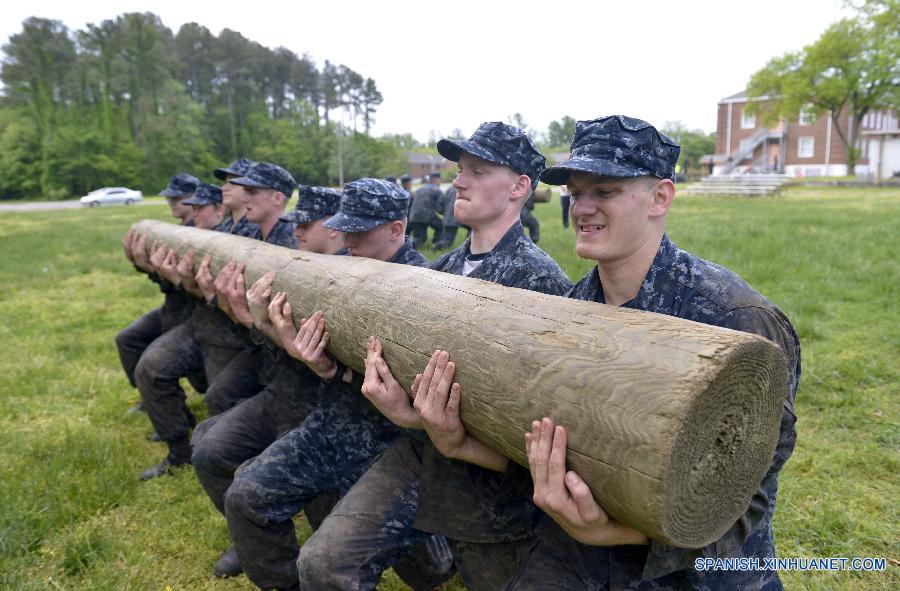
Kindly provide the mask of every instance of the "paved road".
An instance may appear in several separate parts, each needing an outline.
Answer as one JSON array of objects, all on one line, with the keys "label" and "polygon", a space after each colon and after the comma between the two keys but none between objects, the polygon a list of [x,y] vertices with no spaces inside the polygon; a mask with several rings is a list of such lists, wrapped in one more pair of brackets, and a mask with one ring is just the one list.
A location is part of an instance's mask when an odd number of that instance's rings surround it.
[{"label": "paved road", "polygon": [[[76,209],[87,206],[82,206],[79,200],[65,200],[61,201],[33,202],[8,205],[0,204],[0,212],[23,212],[68,209]],[[158,205],[164,202],[158,200],[142,200],[134,205]],[[101,207],[112,207],[116,205],[105,205]]]}]

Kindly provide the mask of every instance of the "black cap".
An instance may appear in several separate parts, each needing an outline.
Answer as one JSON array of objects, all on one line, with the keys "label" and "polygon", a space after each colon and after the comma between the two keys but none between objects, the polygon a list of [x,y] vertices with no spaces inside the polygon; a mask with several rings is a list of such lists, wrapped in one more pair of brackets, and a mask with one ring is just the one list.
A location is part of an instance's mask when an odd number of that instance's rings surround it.
[{"label": "black cap", "polygon": [[674,170],[681,149],[678,144],[645,121],[621,115],[616,115],[585,121],[577,121],[575,135],[571,146],[569,159],[547,169],[540,177],[543,182],[553,185],[565,184],[571,172],[585,172],[601,176],[625,178],[648,176],[674,180]]},{"label": "black cap", "polygon": [[259,162],[252,165],[244,176],[232,179],[230,183],[238,185],[252,187],[271,188],[284,194],[289,200],[296,185],[296,183],[292,175],[285,169],[277,165],[266,162]]},{"label": "black cap", "polygon": [[188,205],[196,205],[200,206],[210,204],[222,204],[222,191],[220,187],[205,183],[200,183],[192,196],[181,203]]},{"label": "black cap", "polygon": [[179,173],[171,177],[166,188],[159,195],[169,198],[179,197],[186,194],[194,193],[197,187],[200,183],[199,179],[187,173]]},{"label": "black cap", "polygon": [[482,124],[468,140],[441,139],[437,145],[438,152],[448,160],[458,162],[461,153],[465,152],[493,163],[509,167],[515,172],[529,176],[533,188],[537,186],[538,179],[545,166],[545,159],[528,136],[522,130],[501,122],[487,122]]},{"label": "black cap", "polygon": [[246,158],[239,158],[231,163],[225,168],[216,168],[213,172],[214,176],[222,180],[226,180],[226,175],[233,175],[237,177],[244,176],[249,170],[255,162]]}]

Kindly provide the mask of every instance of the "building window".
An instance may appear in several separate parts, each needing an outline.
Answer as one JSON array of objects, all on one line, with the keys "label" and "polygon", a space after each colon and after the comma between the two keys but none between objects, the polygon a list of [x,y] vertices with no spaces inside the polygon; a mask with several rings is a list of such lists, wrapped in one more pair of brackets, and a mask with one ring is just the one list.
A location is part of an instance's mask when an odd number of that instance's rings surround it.
[{"label": "building window", "polygon": [[815,121],[815,116],[811,111],[806,108],[800,110],[798,122],[800,126],[807,126],[812,125]]},{"label": "building window", "polygon": [[744,109],[741,116],[741,129],[752,129],[756,127],[756,115],[749,113]]},{"label": "building window", "polygon": [[798,137],[798,158],[812,158],[814,154],[814,137],[810,136]]}]

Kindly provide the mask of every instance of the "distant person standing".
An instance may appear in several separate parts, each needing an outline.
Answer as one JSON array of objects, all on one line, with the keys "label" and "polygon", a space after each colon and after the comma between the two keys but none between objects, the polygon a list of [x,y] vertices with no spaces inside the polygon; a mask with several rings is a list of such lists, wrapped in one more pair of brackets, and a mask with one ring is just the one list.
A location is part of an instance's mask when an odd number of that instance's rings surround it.
[{"label": "distant person standing", "polygon": [[[412,183],[412,179],[411,174],[405,173],[400,176],[399,180],[401,188],[409,193],[410,197],[409,204],[407,212],[407,219],[409,216],[410,211],[412,204],[413,198]],[[405,232],[408,237],[411,233],[411,225],[407,224]]]},{"label": "distant person standing", "polygon": [[533,214],[533,210],[535,206],[535,194],[533,189],[520,212],[521,223],[528,229],[530,239],[535,243],[539,242],[540,232],[540,225],[539,221]]},{"label": "distant person standing", "polygon": [[432,228],[434,232],[433,242],[439,241],[443,228],[443,223],[437,213],[442,203],[442,193],[440,189],[441,178],[440,173],[435,172],[428,175],[427,181],[413,194],[409,217],[409,224],[412,228],[411,233],[414,244],[414,248],[423,247],[428,239],[428,227]]},{"label": "distant person standing", "polygon": [[435,241],[432,247],[433,250],[451,247],[455,241],[459,226],[454,213],[454,209],[457,197],[457,189],[451,185],[443,195],[443,228],[439,238],[435,235]]},{"label": "distant person standing", "polygon": [[233,179],[243,177],[255,163],[247,158],[239,158],[226,167],[214,169],[213,174],[223,181],[222,189],[222,201],[228,211],[221,227],[215,228],[220,231],[247,237],[256,238],[260,227],[246,219],[246,208],[243,202],[245,187],[231,183]]},{"label": "distant person standing", "polygon": [[412,177],[407,173],[400,176],[400,184],[403,189],[408,192],[412,194]]},{"label": "distant person standing", "polygon": [[571,195],[565,185],[560,186],[560,198],[562,214],[562,224],[564,228],[569,228],[569,216]]}]

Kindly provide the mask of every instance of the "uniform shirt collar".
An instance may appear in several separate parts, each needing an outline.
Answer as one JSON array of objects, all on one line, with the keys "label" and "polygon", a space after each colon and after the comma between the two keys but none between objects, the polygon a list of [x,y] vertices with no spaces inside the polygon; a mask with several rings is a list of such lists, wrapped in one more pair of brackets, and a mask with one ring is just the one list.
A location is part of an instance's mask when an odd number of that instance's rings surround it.
[{"label": "uniform shirt collar", "polygon": [[[636,296],[621,306],[623,307],[674,315],[674,306],[675,290],[671,289],[671,281],[676,280],[675,273],[675,265],[679,248],[669,239],[668,234],[664,234],[656,254]],[[605,303],[605,300],[597,265],[569,292],[568,297]]]}]

